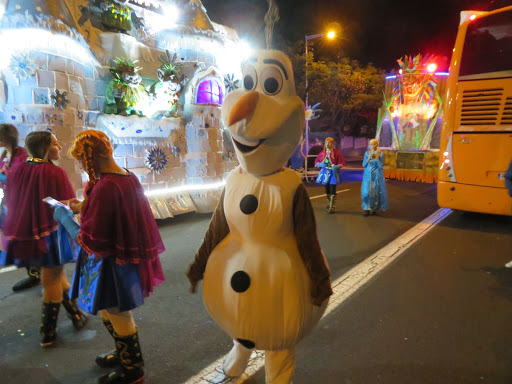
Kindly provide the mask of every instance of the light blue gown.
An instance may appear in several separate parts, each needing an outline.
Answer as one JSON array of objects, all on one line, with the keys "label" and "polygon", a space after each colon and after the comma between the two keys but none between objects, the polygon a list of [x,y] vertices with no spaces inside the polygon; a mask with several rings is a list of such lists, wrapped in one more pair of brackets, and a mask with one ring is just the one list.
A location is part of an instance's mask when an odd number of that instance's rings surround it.
[{"label": "light blue gown", "polygon": [[384,156],[382,152],[379,153],[379,160],[375,159],[369,160],[369,151],[366,151],[363,162],[364,171],[361,189],[362,205],[363,210],[371,210],[376,211],[380,209],[384,211],[387,209],[387,194],[383,170]]}]

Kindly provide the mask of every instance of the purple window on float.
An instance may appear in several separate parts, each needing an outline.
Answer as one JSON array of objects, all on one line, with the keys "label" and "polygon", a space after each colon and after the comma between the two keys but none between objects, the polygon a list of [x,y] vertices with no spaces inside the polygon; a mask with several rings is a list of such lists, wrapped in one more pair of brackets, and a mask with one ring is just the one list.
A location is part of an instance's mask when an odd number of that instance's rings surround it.
[{"label": "purple window on float", "polygon": [[220,84],[219,85],[219,80],[215,77],[208,77],[203,79],[199,85],[197,90],[196,103],[199,104],[210,104],[221,105],[223,100],[223,90]]}]

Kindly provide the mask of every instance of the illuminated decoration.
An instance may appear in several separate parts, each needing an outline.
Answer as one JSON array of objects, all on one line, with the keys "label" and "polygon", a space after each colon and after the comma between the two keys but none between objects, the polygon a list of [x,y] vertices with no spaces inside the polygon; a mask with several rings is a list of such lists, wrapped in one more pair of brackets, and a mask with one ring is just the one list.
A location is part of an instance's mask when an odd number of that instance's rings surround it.
[{"label": "illuminated decoration", "polygon": [[331,31],[329,32],[328,32],[327,36],[329,39],[333,39],[335,36],[335,32]]},{"label": "illuminated decoration", "polygon": [[320,116],[317,114],[323,110],[316,108],[322,103],[318,103],[314,105],[311,107],[309,104],[306,108],[305,115],[305,119],[309,121],[314,119],[318,119]]},{"label": "illuminated decoration", "polygon": [[175,193],[195,191],[204,190],[219,189],[225,187],[225,181],[211,184],[185,185],[178,187],[161,189],[145,192],[146,197],[151,197],[166,194],[171,194]]},{"label": "illuminated decoration", "polygon": [[384,173],[387,178],[411,181],[436,182],[437,177],[439,157],[438,146],[442,117],[443,101],[443,91],[439,90],[441,84],[444,90],[446,83],[446,72],[434,72],[437,68],[433,57],[419,55],[415,56],[407,56],[397,61],[400,69],[398,75],[387,76],[383,107],[379,109],[376,138],[383,145],[381,149],[384,154]]},{"label": "illuminated decoration", "polygon": [[143,112],[137,109],[138,103],[147,101],[147,92],[145,88],[141,83],[142,79],[138,72],[141,68],[133,62],[121,57],[117,57],[110,68],[110,72],[112,76],[112,80],[108,84],[105,97],[105,113],[110,114],[130,115],[131,114],[142,116]]},{"label": "illuminated decoration", "polygon": [[29,56],[30,55],[26,53],[21,55],[13,55],[11,59],[11,64],[10,62],[9,68],[13,75],[19,79],[27,79],[30,77],[34,77],[36,74],[38,66],[34,62]]},{"label": "illuminated decoration", "polygon": [[[21,126],[21,139],[28,130],[53,129],[59,139],[67,146],[72,138],[70,133],[89,128],[104,131],[116,146],[115,158],[143,180],[146,189],[164,188],[149,201],[156,218],[164,218],[187,212],[212,212],[221,194],[214,182],[221,180],[225,173],[236,166],[234,151],[226,151],[226,139],[220,121],[220,107],[226,92],[224,77],[230,73],[234,82],[241,77],[240,64],[250,53],[248,45],[240,41],[235,30],[211,21],[200,1],[130,0],[19,0],[0,3],[0,39],[2,43],[0,69],[5,75],[3,81],[4,92],[0,91],[0,123],[9,122]],[[62,165],[71,176],[73,187],[78,190],[83,187],[78,176],[82,173],[67,163]],[[153,151],[154,158],[149,162],[156,171],[148,171],[146,161],[151,148],[159,147],[165,156]],[[179,81],[168,81],[173,71]],[[178,190],[164,187],[184,185]],[[2,5],[6,7],[5,16],[1,17]],[[230,160],[222,160],[225,152]],[[171,88],[172,82],[181,89]],[[20,58],[19,63],[14,62],[13,57]],[[192,128],[184,129],[191,122]]]},{"label": "illuminated decoration", "polygon": [[196,104],[206,104],[221,105],[223,100],[223,90],[218,78],[213,76],[210,76],[203,79],[200,83],[197,90],[196,99]]},{"label": "illuminated decoration", "polygon": [[226,90],[227,94],[228,93],[237,89],[239,89],[239,80],[234,78],[235,75],[233,74],[227,74],[224,78],[224,82]]},{"label": "illuminated decoration", "polygon": [[181,117],[181,105],[179,101],[180,92],[187,79],[181,72],[181,65],[176,63],[177,53],[171,54],[168,50],[166,53],[160,56],[159,60],[162,64],[157,70],[157,75],[158,81],[149,87],[151,116],[156,117]]},{"label": "illuminated decoration", "polygon": [[[9,59],[11,55],[19,55],[20,52],[29,51],[52,52],[56,47],[68,58],[88,65],[99,66],[98,62],[91,53],[88,48],[84,47],[85,42],[83,37],[72,37],[61,34],[52,34],[52,31],[36,28],[32,29],[26,28],[19,28],[21,29],[0,30],[0,38],[2,42],[2,55],[0,55],[0,69],[10,67]],[[17,18],[9,16],[1,21]],[[83,44],[79,43],[83,40]]]},{"label": "illuminated decoration", "polygon": [[226,161],[232,161],[236,160],[236,154],[231,150],[226,150],[223,154],[223,160]]},{"label": "illuminated decoration", "polygon": [[51,97],[54,101],[53,103],[54,107],[63,110],[67,108],[67,106],[70,102],[67,98],[67,91],[62,92],[62,94],[59,90],[55,90],[55,95],[51,95]]},{"label": "illuminated decoration", "polygon": [[[400,75],[396,77],[395,84],[391,97],[384,100],[384,107],[390,119],[392,138],[392,150],[398,150],[426,150],[430,149],[430,142],[435,125],[442,112],[442,106],[443,102],[437,90],[437,81],[434,76],[435,66],[428,55],[423,58],[420,54],[414,57],[406,55],[404,59],[397,60],[400,67]],[[378,140],[384,114],[380,116],[377,135]]]},{"label": "illuminated decoration", "polygon": [[148,150],[146,150],[147,154],[145,163],[149,169],[158,174],[165,169],[168,163],[168,157],[164,150],[160,146],[156,146]]},{"label": "illuminated decoration", "polygon": [[131,9],[128,7],[115,1],[109,3],[101,2],[101,21],[106,29],[113,32],[119,32],[126,33],[131,30],[132,26],[131,19]]}]

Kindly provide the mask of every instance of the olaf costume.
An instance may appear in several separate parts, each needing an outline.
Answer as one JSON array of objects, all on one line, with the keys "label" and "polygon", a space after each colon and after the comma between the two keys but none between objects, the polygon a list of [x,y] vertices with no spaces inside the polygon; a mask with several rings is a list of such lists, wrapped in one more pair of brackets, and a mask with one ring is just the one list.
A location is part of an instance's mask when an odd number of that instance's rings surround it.
[{"label": "olaf costume", "polygon": [[243,88],[229,93],[222,107],[222,119],[232,136],[240,166],[230,172],[220,201],[215,211],[204,239],[187,273],[193,293],[199,280],[203,279],[203,297],[206,308],[212,317],[235,341],[223,365],[223,372],[228,377],[235,377],[244,373],[253,349],[265,350],[266,384],[290,384],[293,376],[295,345],[318,323],[332,293],[329,267],[318,243],[314,214],[308,195],[298,174],[284,166],[297,147],[305,125],[304,104],[296,95],[291,62],[285,54],[279,51],[265,50],[256,53],[243,64]]}]

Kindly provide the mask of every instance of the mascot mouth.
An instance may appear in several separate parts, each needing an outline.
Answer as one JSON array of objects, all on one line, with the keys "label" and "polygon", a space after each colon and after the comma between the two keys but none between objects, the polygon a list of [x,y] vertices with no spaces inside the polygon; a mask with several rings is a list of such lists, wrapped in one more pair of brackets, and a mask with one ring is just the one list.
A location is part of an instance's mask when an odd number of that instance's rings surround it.
[{"label": "mascot mouth", "polygon": [[240,138],[242,137],[232,135],[233,142],[240,151],[245,154],[255,150],[256,149],[263,143],[265,139],[252,139]]}]

